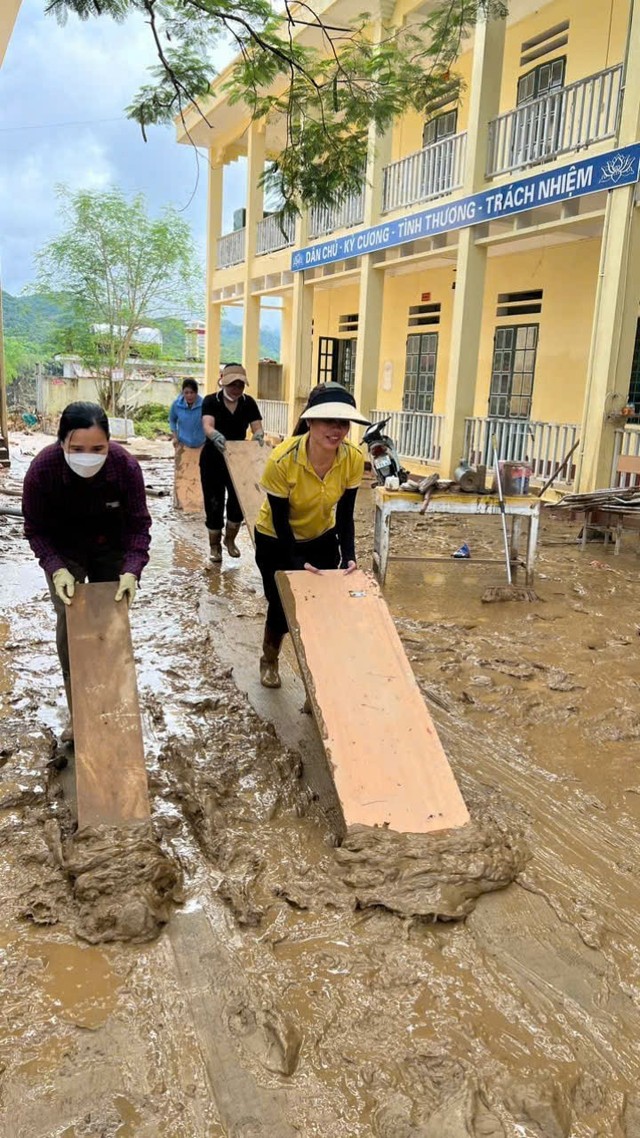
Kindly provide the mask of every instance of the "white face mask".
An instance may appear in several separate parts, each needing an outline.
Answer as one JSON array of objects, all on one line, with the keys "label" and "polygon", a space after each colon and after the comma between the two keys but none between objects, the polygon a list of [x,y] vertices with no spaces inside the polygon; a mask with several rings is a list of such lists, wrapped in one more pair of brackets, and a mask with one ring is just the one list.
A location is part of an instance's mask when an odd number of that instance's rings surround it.
[{"label": "white face mask", "polygon": [[70,453],[64,450],[65,460],[73,472],[83,478],[90,478],[96,475],[106,462],[107,454]]}]

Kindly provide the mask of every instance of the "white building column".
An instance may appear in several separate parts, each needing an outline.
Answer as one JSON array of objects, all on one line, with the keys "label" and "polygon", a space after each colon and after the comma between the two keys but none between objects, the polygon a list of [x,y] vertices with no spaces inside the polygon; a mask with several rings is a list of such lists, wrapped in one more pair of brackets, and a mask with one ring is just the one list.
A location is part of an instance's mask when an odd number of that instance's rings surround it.
[{"label": "white building column", "polygon": [[[451,478],[463,454],[465,419],[473,415],[481,334],[487,251],[476,246],[473,227],[460,231],[453,312],[440,471],[442,478]],[[499,113],[506,20],[478,20],[475,30],[467,137],[467,150],[463,191],[465,196],[479,191],[484,186],[489,122]]]},{"label": "white building column", "polygon": [[252,294],[252,284],[258,224],[263,218],[264,196],[261,180],[265,164],[265,134],[266,124],[261,121],[251,123],[248,130],[247,191],[245,228],[244,297],[244,312],[242,342],[242,363],[246,370],[254,395],[257,395],[261,302],[259,297]]},{"label": "white building column", "polygon": [[[313,285],[305,285],[305,270],[294,273],[290,305],[290,333],[288,363],[285,376],[288,404],[288,433],[290,433],[306,403],[309,392],[313,386],[311,369],[312,365],[313,307],[314,292]],[[309,214],[305,211],[298,220],[296,226],[296,236],[294,248],[300,248],[307,244]]]},{"label": "white building column", "polygon": [[217,151],[209,150],[208,196],[208,213],[206,287],[205,314],[205,391],[209,393],[217,390],[219,376],[221,312],[220,305],[212,302],[213,284],[217,263],[217,246],[222,229],[223,183],[223,157]]},{"label": "white building column", "polygon": [[[581,439],[575,484],[578,493],[611,486],[616,427],[622,424],[620,412],[627,402],[640,300],[640,209],[636,206],[637,186],[629,186],[609,191],[603,229],[600,266],[594,311],[589,359],[587,370]],[[622,147],[637,142],[640,129],[640,7],[636,5],[631,14],[618,144]]]}]

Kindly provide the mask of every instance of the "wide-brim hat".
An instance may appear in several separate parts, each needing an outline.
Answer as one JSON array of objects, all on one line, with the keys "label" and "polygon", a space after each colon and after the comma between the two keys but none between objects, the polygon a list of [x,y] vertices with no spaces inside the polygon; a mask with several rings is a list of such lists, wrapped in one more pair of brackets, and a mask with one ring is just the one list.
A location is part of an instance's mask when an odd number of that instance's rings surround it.
[{"label": "wide-brim hat", "polygon": [[222,372],[219,379],[220,386],[225,387],[239,381],[243,382],[248,387],[248,382],[246,370],[240,365],[228,365]]},{"label": "wide-brim hat", "polygon": [[355,422],[368,426],[370,422],[357,408],[353,397],[346,389],[342,389],[336,384],[332,384],[330,390],[326,389],[311,395],[310,405],[301,414],[301,420],[328,419],[336,419]]}]

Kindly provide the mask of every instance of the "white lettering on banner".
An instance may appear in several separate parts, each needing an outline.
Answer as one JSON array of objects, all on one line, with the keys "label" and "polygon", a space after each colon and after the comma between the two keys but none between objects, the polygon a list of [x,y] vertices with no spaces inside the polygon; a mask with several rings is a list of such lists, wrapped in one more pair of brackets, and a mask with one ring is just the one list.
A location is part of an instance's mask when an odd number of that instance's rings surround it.
[{"label": "white lettering on banner", "polygon": [[293,252],[291,266],[293,271],[394,247],[415,239],[509,216],[544,203],[557,203],[572,197],[598,192],[609,192],[619,187],[637,183],[640,176],[640,142],[629,146],[594,156],[561,168],[480,192],[472,196],[447,203],[364,230]]}]

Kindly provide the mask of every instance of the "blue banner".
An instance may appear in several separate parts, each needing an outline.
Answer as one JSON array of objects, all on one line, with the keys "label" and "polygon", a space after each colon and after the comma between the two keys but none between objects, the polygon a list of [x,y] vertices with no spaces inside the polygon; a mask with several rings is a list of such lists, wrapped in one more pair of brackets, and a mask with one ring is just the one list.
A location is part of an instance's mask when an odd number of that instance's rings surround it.
[{"label": "blue banner", "polygon": [[336,238],[328,238],[322,243],[306,247],[293,253],[290,267],[294,272],[397,246],[412,241],[510,216],[531,209],[635,183],[640,177],[640,144],[634,144],[537,175],[491,188],[472,196],[452,201],[448,200],[436,206]]}]

